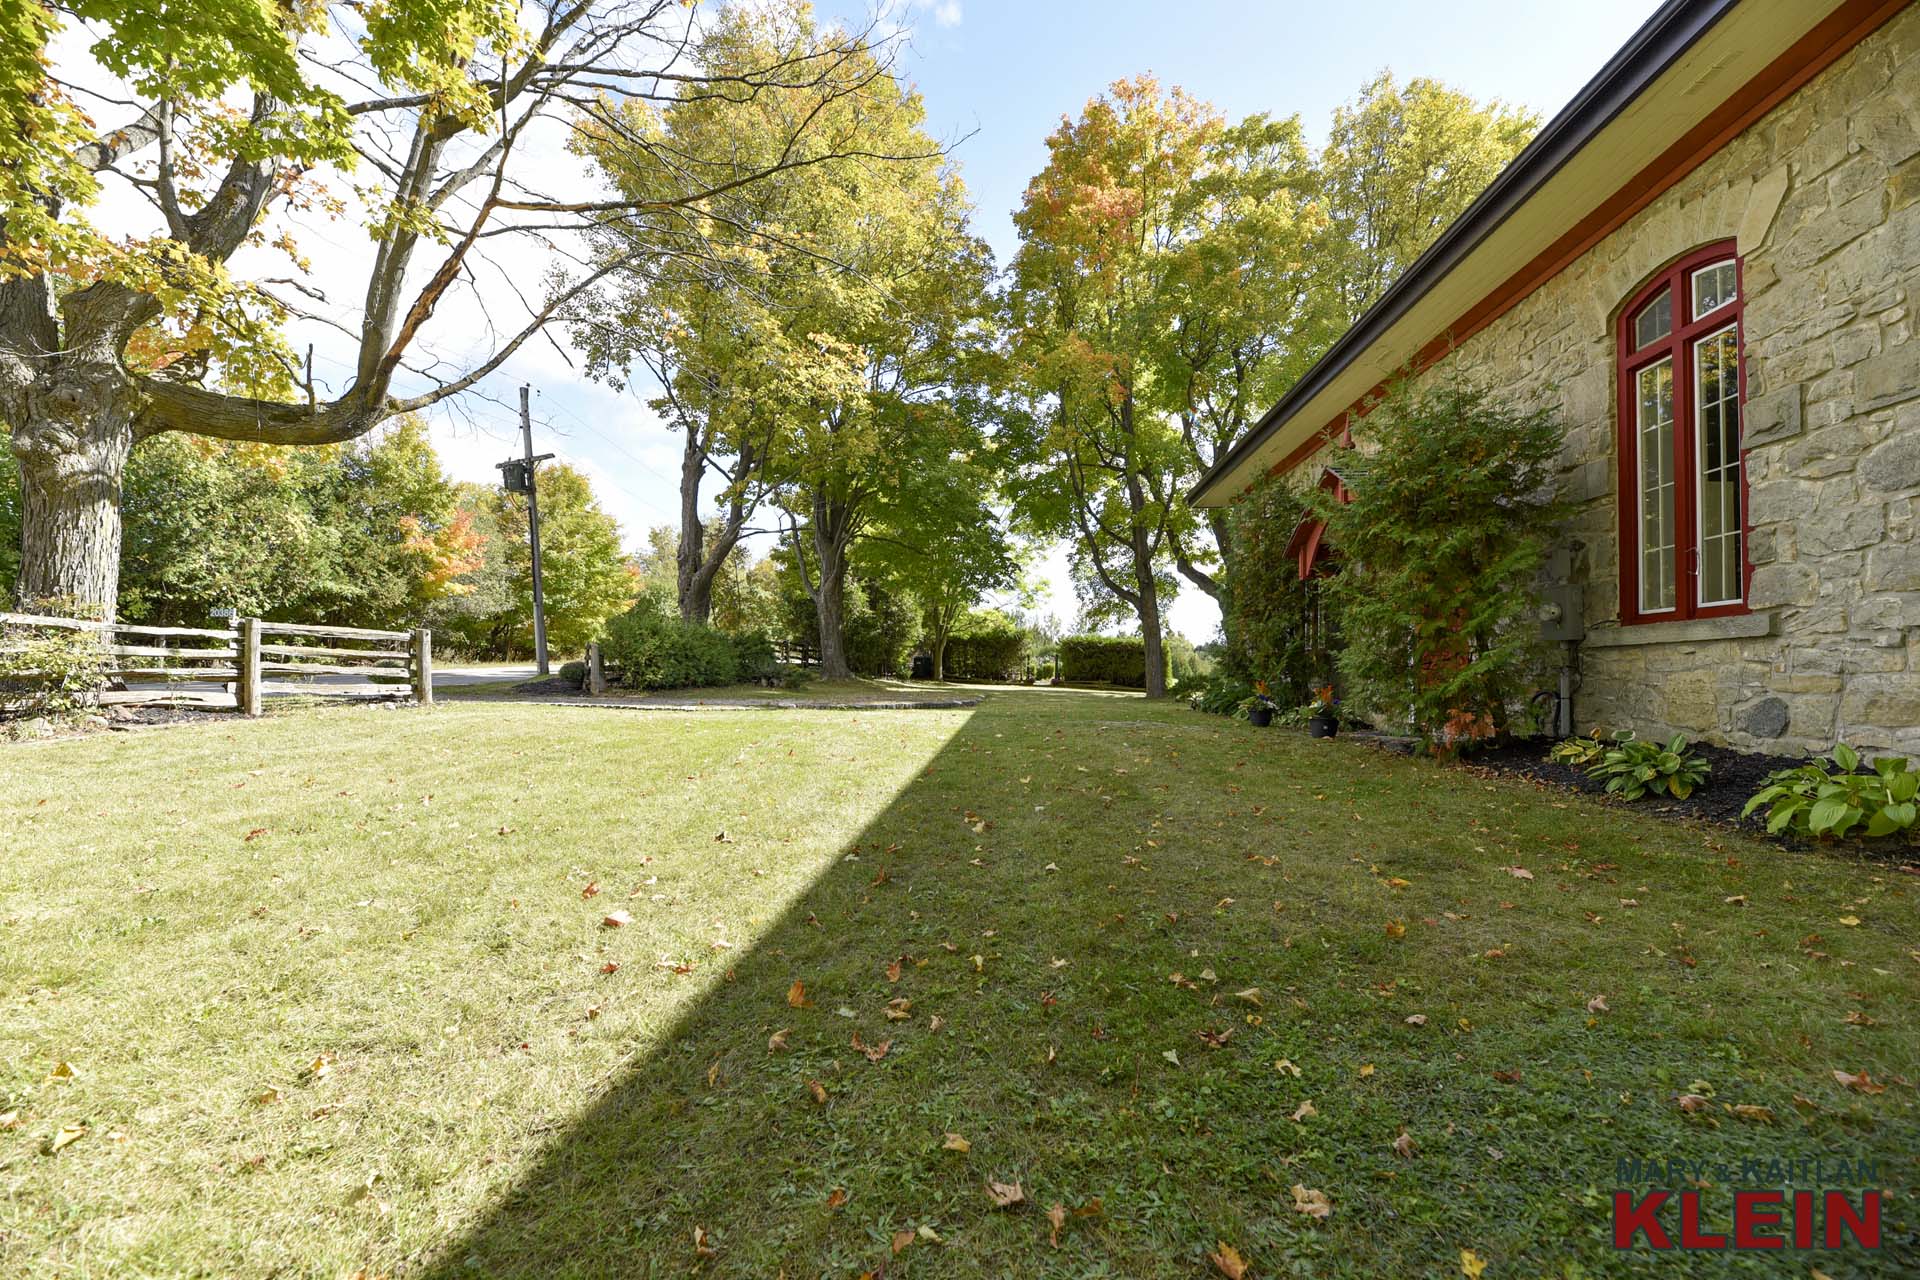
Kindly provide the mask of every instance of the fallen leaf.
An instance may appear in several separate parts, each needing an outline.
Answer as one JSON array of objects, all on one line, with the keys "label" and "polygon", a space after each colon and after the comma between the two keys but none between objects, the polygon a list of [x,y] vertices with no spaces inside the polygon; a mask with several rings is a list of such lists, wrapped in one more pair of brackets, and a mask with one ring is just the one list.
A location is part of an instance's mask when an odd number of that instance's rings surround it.
[{"label": "fallen leaf", "polygon": [[0,1114],[0,1130],[9,1130],[20,1127],[21,1122],[20,1111],[13,1109]]},{"label": "fallen leaf", "polygon": [[260,828],[255,828],[247,832],[243,838],[243,842],[251,842],[258,838],[264,836],[269,833],[267,828],[262,827]]},{"label": "fallen leaf", "polygon": [[1869,1074],[1864,1072],[1853,1074],[1835,1068],[1832,1073],[1837,1082],[1844,1087],[1869,1095],[1884,1093],[1886,1086],[1872,1080]]},{"label": "fallen leaf", "polygon": [[1586,1003],[1586,1010],[1591,1013],[1598,1013],[1611,1012],[1603,993],[1595,996]]},{"label": "fallen leaf", "polygon": [[1059,1248],[1059,1235],[1067,1220],[1067,1213],[1063,1205],[1058,1202],[1048,1208],[1046,1215],[1051,1227],[1049,1239],[1050,1245],[1055,1248]]},{"label": "fallen leaf", "polygon": [[1018,1182],[1006,1183],[989,1180],[986,1185],[996,1208],[1007,1208],[1024,1201],[1024,1192]]},{"label": "fallen leaf", "polygon": [[895,959],[886,968],[886,977],[890,983],[897,983],[900,979],[902,972],[902,964],[899,959]]},{"label": "fallen leaf", "polygon": [[282,1091],[276,1086],[271,1086],[254,1097],[253,1101],[258,1105],[270,1105],[280,1102],[283,1097]]},{"label": "fallen leaf", "polygon": [[1181,1065],[1176,1050],[1170,1050],[1162,1052],[1163,1059],[1176,1066]]},{"label": "fallen leaf", "polygon": [[1426,1015],[1422,1014],[1413,1014],[1404,1019],[1405,1024],[1416,1027],[1422,1027],[1426,1025],[1428,1020]]},{"label": "fallen leaf", "polygon": [[612,961],[608,961],[601,966],[600,972],[604,975],[610,975],[618,971],[621,966],[618,962]]},{"label": "fallen leaf", "polygon": [[50,1072],[48,1077],[49,1081],[64,1082],[73,1080],[76,1076],[75,1070],[69,1062],[63,1060],[57,1062]]},{"label": "fallen leaf", "polygon": [[1207,1253],[1207,1258],[1219,1272],[1230,1280],[1244,1280],[1248,1273],[1249,1264],[1234,1247],[1224,1242],[1218,1242],[1215,1250]]},{"label": "fallen leaf", "polygon": [[781,1028],[771,1035],[768,1040],[768,1052],[785,1052],[789,1049],[788,1038],[791,1028]]},{"label": "fallen leaf", "polygon": [[1275,1069],[1283,1074],[1287,1074],[1298,1079],[1302,1074],[1301,1069],[1288,1059],[1281,1059],[1274,1062]]},{"label": "fallen leaf", "polygon": [[911,1228],[894,1232],[891,1239],[891,1252],[896,1257],[915,1241],[915,1233]]},{"label": "fallen leaf", "polygon": [[1497,1070],[1492,1073],[1492,1078],[1501,1083],[1518,1084],[1522,1078],[1521,1070],[1514,1070]]},{"label": "fallen leaf", "polygon": [[704,1227],[696,1225],[693,1232],[694,1249],[697,1257],[708,1258],[716,1256],[716,1251],[711,1247],[710,1238]]},{"label": "fallen leaf", "polygon": [[1676,1096],[1676,1103],[1683,1112],[1694,1113],[1705,1110],[1710,1104],[1709,1099],[1701,1095],[1692,1093],[1685,1093]]},{"label": "fallen leaf", "polygon": [[1529,881],[1535,878],[1532,872],[1520,866],[1503,866],[1499,869],[1515,878]]},{"label": "fallen leaf", "polygon": [[1411,1159],[1416,1151],[1416,1144],[1409,1133],[1403,1131],[1396,1138],[1392,1144],[1392,1148],[1396,1155],[1404,1159]]},{"label": "fallen leaf", "polygon": [[1739,894],[1723,898],[1723,905],[1741,906],[1745,907],[1748,903],[1747,895]]},{"label": "fallen leaf", "polygon": [[837,1210],[848,1202],[848,1194],[843,1187],[834,1187],[827,1198],[827,1207],[831,1210]]},{"label": "fallen leaf", "polygon": [[1224,1047],[1227,1042],[1233,1034],[1233,1029],[1216,1032],[1208,1029],[1201,1029],[1196,1032],[1197,1037],[1211,1048],[1218,1049]]},{"label": "fallen leaf", "polygon": [[1262,990],[1254,986],[1234,993],[1236,998],[1244,1002],[1257,1006],[1262,1005]]},{"label": "fallen leaf", "polygon": [[897,1021],[906,1020],[911,1017],[910,1010],[912,1002],[909,998],[901,997],[889,1001],[885,1011],[885,1017],[890,1021]]},{"label": "fallen leaf", "polygon": [[929,1019],[928,1028],[929,1032],[937,1032],[941,1030],[944,1025],[944,1019],[938,1015],[935,1015]]},{"label": "fallen leaf", "polygon": [[809,1079],[807,1083],[807,1087],[816,1104],[823,1105],[827,1102],[827,1092],[823,1084],[816,1079]]},{"label": "fallen leaf", "polygon": [[1406,932],[1406,925],[1401,920],[1388,920],[1385,925],[1385,935],[1391,939],[1399,939],[1404,937]]},{"label": "fallen leaf", "polygon": [[1487,1267],[1487,1262],[1471,1249],[1463,1248],[1460,1252],[1460,1265],[1462,1274],[1469,1280],[1478,1280],[1484,1273]]},{"label": "fallen leaf", "polygon": [[1330,1200],[1322,1191],[1311,1189],[1297,1183],[1291,1187],[1295,1211],[1323,1221],[1333,1212]]},{"label": "fallen leaf", "polygon": [[804,983],[797,979],[791,984],[786,997],[786,1002],[791,1007],[805,1007],[811,1004],[805,993]]},{"label": "fallen leaf", "polygon": [[942,1147],[946,1150],[964,1153],[970,1152],[971,1142],[956,1132],[947,1132],[944,1136]]},{"label": "fallen leaf", "polygon": [[632,917],[630,913],[624,909],[617,909],[604,916],[602,923],[604,927],[616,928],[623,927],[631,923]]},{"label": "fallen leaf", "polygon": [[1358,1076],[1362,1078],[1371,1077],[1375,1072],[1375,1066],[1371,1063],[1366,1063],[1361,1066],[1358,1071]]},{"label": "fallen leaf", "polygon": [[590,882],[581,890],[581,895],[583,899],[590,899],[595,896],[600,892],[600,886],[595,882]]},{"label": "fallen leaf", "polygon": [[1774,1111],[1764,1106],[1749,1104],[1733,1104],[1724,1108],[1738,1118],[1771,1125],[1775,1119]]},{"label": "fallen leaf", "polygon": [[891,1040],[887,1039],[871,1045],[863,1043],[857,1030],[852,1033],[852,1047],[859,1051],[871,1062],[878,1062],[887,1055],[891,1045]]},{"label": "fallen leaf", "polygon": [[1838,918],[1838,922],[1847,927],[1857,927],[1861,924],[1861,920],[1857,916],[1851,915],[1847,915]]},{"label": "fallen leaf", "polygon": [[44,1154],[50,1155],[58,1152],[87,1136],[89,1131],[85,1125],[69,1124],[63,1126],[48,1138],[42,1149]]},{"label": "fallen leaf", "polygon": [[1299,1123],[1319,1113],[1310,1099],[1303,1101],[1292,1115],[1293,1122]]}]

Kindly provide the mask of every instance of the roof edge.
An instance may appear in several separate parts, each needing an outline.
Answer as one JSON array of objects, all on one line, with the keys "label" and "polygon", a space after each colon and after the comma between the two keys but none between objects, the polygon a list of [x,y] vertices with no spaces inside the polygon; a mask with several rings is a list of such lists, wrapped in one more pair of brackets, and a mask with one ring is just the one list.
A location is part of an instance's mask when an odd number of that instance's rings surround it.
[{"label": "roof edge", "polygon": [[1637,31],[1379,298],[1186,493],[1191,505],[1228,475],[1372,345],[1732,9],[1740,0],[1668,0]]}]

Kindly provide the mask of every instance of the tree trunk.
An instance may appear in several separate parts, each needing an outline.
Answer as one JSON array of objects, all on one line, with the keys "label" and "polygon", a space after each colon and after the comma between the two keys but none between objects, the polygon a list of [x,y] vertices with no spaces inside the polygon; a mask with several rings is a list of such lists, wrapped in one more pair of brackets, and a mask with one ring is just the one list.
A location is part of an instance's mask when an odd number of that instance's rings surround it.
[{"label": "tree trunk", "polygon": [[28,413],[13,425],[12,449],[19,462],[22,542],[16,597],[23,608],[46,608],[110,620],[115,617],[122,529],[121,496],[124,469],[135,440],[128,386],[113,374],[82,365],[65,368],[30,394]]},{"label": "tree trunk", "polygon": [[842,530],[846,520],[823,503],[816,502],[813,531],[819,578],[813,593],[819,632],[821,676],[825,679],[846,679],[852,676],[846,653],[844,634],[844,591],[847,566],[845,539]]},{"label": "tree trunk", "polygon": [[945,681],[944,657],[949,637],[944,631],[935,635],[932,653],[932,678],[936,681]]},{"label": "tree trunk", "polygon": [[1141,588],[1141,602],[1138,610],[1142,630],[1145,666],[1145,693],[1148,698],[1164,697],[1167,691],[1165,654],[1156,591],[1149,572]]}]

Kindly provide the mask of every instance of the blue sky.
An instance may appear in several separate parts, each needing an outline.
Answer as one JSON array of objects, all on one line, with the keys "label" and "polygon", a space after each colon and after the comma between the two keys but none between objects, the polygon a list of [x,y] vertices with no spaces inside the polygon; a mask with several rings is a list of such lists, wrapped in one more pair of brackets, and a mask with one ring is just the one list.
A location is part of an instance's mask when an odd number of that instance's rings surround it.
[{"label": "blue sky", "polygon": [[[910,0],[911,43],[903,68],[923,93],[931,129],[949,141],[977,208],[976,227],[1006,262],[1016,246],[1011,217],[1029,178],[1044,164],[1046,135],[1114,79],[1147,71],[1212,102],[1233,118],[1256,112],[1302,116],[1310,141],[1319,142],[1331,111],[1383,67],[1402,77],[1431,76],[1480,98],[1499,98],[1549,116],[1559,109],[1657,6],[1654,0],[1586,0],[1549,6],[1537,0],[1453,0],[1446,4],[1393,0],[1335,3],[1127,0]],[[507,455],[517,384],[535,383],[536,444],[585,469],[632,544],[653,524],[673,523],[679,438],[655,422],[636,397],[582,384],[561,354],[548,345],[509,365],[462,412],[436,414],[434,436],[450,469],[461,479],[492,480],[492,463]],[[1171,626],[1199,642],[1215,632],[1218,616],[1207,597],[1190,590],[1172,604]],[[1070,624],[1075,608],[1057,550],[1040,566],[1044,607]],[[858,16],[859,6],[820,0],[823,15]]]}]

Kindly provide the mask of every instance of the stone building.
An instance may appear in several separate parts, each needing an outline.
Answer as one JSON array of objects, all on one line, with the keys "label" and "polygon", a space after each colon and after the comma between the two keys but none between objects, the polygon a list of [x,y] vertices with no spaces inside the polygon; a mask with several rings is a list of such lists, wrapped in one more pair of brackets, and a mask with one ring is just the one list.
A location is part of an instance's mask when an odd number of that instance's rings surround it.
[{"label": "stone building", "polygon": [[1664,6],[1411,268],[1194,488],[1196,504],[1223,506],[1269,472],[1319,484],[1350,440],[1351,417],[1396,374],[1457,374],[1495,388],[1520,407],[1552,406],[1565,429],[1560,482],[1577,509],[1568,529],[1571,578],[1584,590],[1575,721],[1782,753],[1824,749],[1837,740],[1920,753],[1920,344],[1914,337],[1920,290],[1920,5],[1900,0],[1677,0]]}]

